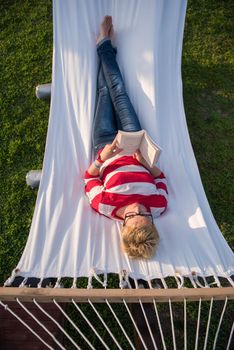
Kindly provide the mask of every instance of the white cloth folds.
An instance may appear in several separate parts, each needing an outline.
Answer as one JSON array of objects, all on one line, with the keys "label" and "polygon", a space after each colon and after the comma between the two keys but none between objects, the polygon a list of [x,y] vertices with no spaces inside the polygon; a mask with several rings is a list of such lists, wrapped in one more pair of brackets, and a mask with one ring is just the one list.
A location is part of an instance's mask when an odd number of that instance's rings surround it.
[{"label": "white cloth folds", "polygon": [[[135,278],[153,278],[173,275],[177,272],[184,276],[191,275],[192,270],[203,276],[216,275],[226,277],[234,273],[234,263],[233,254],[223,237],[213,217],[204,192],[189,137],[183,107],[181,73],[181,54],[186,4],[185,0],[170,1],[158,0],[55,0],[54,5],[54,48],[51,107],[42,177],[30,232],[26,247],[17,267],[19,275],[26,277],[70,277],[89,276],[92,267],[98,272],[115,273],[126,270]],[[98,62],[95,45],[95,40],[101,20],[105,14],[112,15],[116,34],[114,42],[118,49],[117,57],[125,82],[127,91],[139,117],[142,126],[163,149],[159,164],[168,179],[169,197],[168,211],[155,221],[161,236],[160,246],[154,258],[148,261],[142,260],[129,260],[120,248],[120,223],[101,216],[91,209],[84,192],[83,174],[91,162],[91,131],[95,102],[97,66]]]}]

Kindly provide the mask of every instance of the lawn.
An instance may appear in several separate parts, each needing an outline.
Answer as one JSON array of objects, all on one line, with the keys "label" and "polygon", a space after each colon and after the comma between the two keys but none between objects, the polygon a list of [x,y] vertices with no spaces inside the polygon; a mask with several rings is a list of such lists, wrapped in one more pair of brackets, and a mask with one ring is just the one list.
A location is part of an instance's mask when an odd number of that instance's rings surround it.
[{"label": "lawn", "polygon": [[[0,72],[1,86],[0,92],[1,116],[0,138],[1,142],[0,157],[0,285],[6,279],[19,260],[28,236],[37,193],[26,186],[25,175],[31,169],[41,168],[44,153],[49,111],[49,104],[35,99],[35,85],[51,81],[52,59],[52,2],[45,0],[26,0],[22,1],[4,0],[0,2],[0,36],[1,60]],[[190,136],[204,186],[212,211],[223,234],[230,246],[234,249],[234,224],[233,220],[234,206],[233,196],[234,184],[234,151],[234,125],[233,121],[234,109],[234,82],[233,21],[234,1],[190,0],[188,4],[185,29],[182,72],[183,78],[184,103]]]},{"label": "lawn", "polygon": [[33,213],[36,196],[36,191],[32,191],[25,184],[25,175],[31,169],[41,168],[43,159],[49,111],[49,105],[36,99],[35,94],[35,85],[51,81],[52,61],[52,5],[50,1],[2,1],[0,5],[1,21],[0,43],[1,47],[1,113],[1,126],[0,130],[1,136],[0,161],[1,179],[0,186],[1,224],[0,247],[0,278],[1,284],[21,256],[28,234]]}]

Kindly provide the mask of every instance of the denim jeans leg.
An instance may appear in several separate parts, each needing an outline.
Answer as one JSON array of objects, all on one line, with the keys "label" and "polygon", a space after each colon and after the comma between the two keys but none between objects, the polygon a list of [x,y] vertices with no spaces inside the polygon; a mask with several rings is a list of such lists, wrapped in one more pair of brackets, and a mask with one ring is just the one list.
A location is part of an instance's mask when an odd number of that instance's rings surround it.
[{"label": "denim jeans leg", "polygon": [[130,100],[125,88],[122,76],[118,65],[116,59],[116,55],[110,40],[106,40],[97,46],[97,51],[101,61],[103,71],[112,101],[116,114],[120,121],[122,130],[131,132],[132,131],[138,131],[142,129],[135,111]]},{"label": "denim jeans leg", "polygon": [[97,152],[107,144],[112,142],[116,135],[118,129],[117,128],[115,115],[112,102],[106,82],[104,74],[103,73],[102,66],[101,63],[98,71],[97,84],[97,91],[95,113],[94,118],[92,135],[93,149],[95,156]]}]

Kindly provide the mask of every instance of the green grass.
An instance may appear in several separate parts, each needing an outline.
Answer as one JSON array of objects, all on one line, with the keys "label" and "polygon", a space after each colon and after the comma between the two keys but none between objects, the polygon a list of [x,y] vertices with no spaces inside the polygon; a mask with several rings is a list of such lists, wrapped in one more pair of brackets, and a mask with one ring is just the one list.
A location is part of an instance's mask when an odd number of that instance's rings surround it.
[{"label": "green grass", "polygon": [[205,190],[213,213],[222,232],[232,248],[234,248],[234,242],[233,238],[234,228],[233,216],[234,210],[233,198],[234,186],[233,178],[234,174],[234,125],[233,121],[234,111],[234,84],[233,77],[234,73],[233,20],[234,3],[230,1],[191,1],[189,3],[186,20],[183,56],[184,103],[190,135]]},{"label": "green grass", "polygon": [[0,137],[1,141],[0,156],[0,170],[1,174],[0,193],[0,213],[1,223],[0,246],[0,279],[2,283],[21,256],[29,231],[36,197],[36,193],[25,186],[25,175],[31,169],[41,168],[42,164],[44,151],[49,109],[48,105],[37,100],[35,96],[35,87],[38,83],[51,82],[52,58],[52,5],[50,1],[2,1],[0,5],[1,18],[0,22],[1,78],[0,100],[1,104],[1,118]]},{"label": "green grass", "polygon": [[[1,88],[0,93],[1,115],[0,138],[1,142],[0,155],[0,282],[1,285],[16,265],[21,255],[28,236],[37,193],[28,188],[25,183],[25,175],[31,169],[41,168],[44,152],[49,110],[49,105],[35,99],[35,85],[51,81],[52,57],[52,2],[45,0],[9,1],[0,2],[0,48],[1,52],[0,79]],[[183,62],[184,103],[190,135],[203,183],[210,205],[220,229],[231,247],[234,248],[234,230],[233,215],[234,211],[233,196],[234,183],[233,154],[234,126],[233,122],[234,108],[234,93],[233,78],[234,74],[233,25],[234,1],[190,0],[188,6],[185,29]],[[189,314],[196,319],[195,307],[189,307]]]}]

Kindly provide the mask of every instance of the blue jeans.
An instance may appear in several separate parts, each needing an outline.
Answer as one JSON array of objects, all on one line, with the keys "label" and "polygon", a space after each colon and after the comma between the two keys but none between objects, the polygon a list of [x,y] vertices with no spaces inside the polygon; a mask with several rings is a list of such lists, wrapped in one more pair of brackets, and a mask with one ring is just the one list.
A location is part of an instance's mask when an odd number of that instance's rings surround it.
[{"label": "blue jeans", "polygon": [[95,154],[107,144],[111,144],[116,135],[118,130],[122,130],[130,132],[141,130],[141,126],[135,111],[127,94],[125,88],[122,76],[116,61],[116,51],[112,46],[110,40],[106,40],[97,46],[97,50],[100,60],[100,64],[98,72],[96,105],[94,119],[92,139],[93,143],[94,153]]}]

